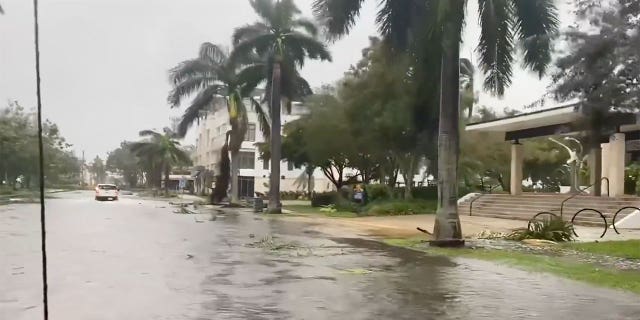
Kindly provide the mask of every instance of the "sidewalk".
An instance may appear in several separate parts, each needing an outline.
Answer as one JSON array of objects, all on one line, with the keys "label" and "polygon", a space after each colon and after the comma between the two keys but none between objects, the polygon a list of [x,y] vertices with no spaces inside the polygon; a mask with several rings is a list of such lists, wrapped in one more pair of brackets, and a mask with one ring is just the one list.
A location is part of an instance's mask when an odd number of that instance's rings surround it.
[{"label": "sidewalk", "polygon": [[[312,223],[317,231],[333,234],[341,234],[354,233],[361,236],[379,237],[388,238],[399,237],[429,236],[415,229],[419,227],[429,232],[433,231],[435,216],[431,214],[427,215],[391,216],[373,217],[347,218],[333,218],[310,214],[299,216],[282,216],[288,220],[297,220]],[[469,216],[460,216],[463,237],[470,238],[484,231],[508,233],[517,228],[526,228],[527,221]],[[622,233],[618,236],[613,229],[609,229],[604,238],[600,239],[604,227],[592,227],[576,226],[576,232],[579,236],[576,241],[596,241],[640,239],[640,230],[618,230]]]}]

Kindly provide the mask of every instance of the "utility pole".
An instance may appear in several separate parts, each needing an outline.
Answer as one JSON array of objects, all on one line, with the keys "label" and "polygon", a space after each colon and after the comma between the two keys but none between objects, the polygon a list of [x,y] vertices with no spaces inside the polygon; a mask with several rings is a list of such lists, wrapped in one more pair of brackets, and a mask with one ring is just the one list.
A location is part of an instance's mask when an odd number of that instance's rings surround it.
[{"label": "utility pole", "polygon": [[85,153],[83,149],[82,154],[81,172],[81,183],[80,183],[82,187],[84,187],[85,179],[85,171],[84,173],[85,165]]}]

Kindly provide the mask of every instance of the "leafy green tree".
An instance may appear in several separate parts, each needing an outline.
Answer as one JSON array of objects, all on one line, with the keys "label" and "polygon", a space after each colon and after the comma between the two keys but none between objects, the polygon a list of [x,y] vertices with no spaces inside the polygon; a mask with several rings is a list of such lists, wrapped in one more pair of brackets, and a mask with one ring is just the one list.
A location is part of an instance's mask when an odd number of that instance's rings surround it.
[{"label": "leafy green tree", "polygon": [[617,0],[614,6],[604,10],[599,1],[587,0],[579,3],[578,15],[582,24],[588,23],[596,32],[583,28],[574,28],[563,35],[571,47],[556,63],[558,70],[554,77],[556,85],[555,92],[557,97],[563,100],[576,99],[580,100],[587,118],[586,123],[578,124],[585,127],[589,133],[588,145],[595,160],[592,181],[596,195],[601,195],[600,184],[595,182],[600,180],[601,154],[600,145],[602,137],[616,132],[615,119],[620,117],[620,112],[637,113],[640,99],[640,82],[638,78],[640,71],[640,22],[637,18],[640,14],[640,2],[633,0]]},{"label": "leafy green tree", "polygon": [[106,160],[106,166],[108,170],[120,173],[129,187],[136,187],[140,179],[140,175],[142,171],[140,167],[140,161],[130,149],[129,143],[125,141],[120,144],[120,147],[108,153],[108,156]]},{"label": "leafy green tree", "polygon": [[[338,110],[337,99],[331,95],[313,96],[309,99],[314,103],[307,102],[308,106],[313,110],[310,114],[291,122],[284,126],[281,149],[282,158],[292,163],[297,167],[303,166],[309,170],[319,168],[331,183],[338,189],[349,183],[345,179],[345,172],[349,167],[347,153],[353,150],[352,140],[349,135],[343,110]],[[262,144],[260,148],[262,158],[268,158],[271,153],[271,147],[267,144]],[[334,113],[330,123],[327,122],[331,113]]]},{"label": "leafy green tree", "polygon": [[413,179],[421,160],[425,155],[418,134],[413,115],[417,86],[414,74],[410,72],[410,58],[405,55],[392,56],[387,44],[373,39],[369,48],[364,51],[365,68],[359,68],[358,72],[349,74],[344,80],[339,92],[340,99],[345,105],[345,109],[357,153],[349,163],[361,173],[363,181],[386,179],[391,187],[395,185],[398,173],[403,175],[406,189],[405,196],[410,198]]},{"label": "leafy green tree", "polygon": [[140,158],[151,162],[150,167],[159,168],[164,175],[164,190],[167,195],[169,191],[168,184],[172,167],[191,164],[191,160],[188,154],[181,148],[180,144],[176,139],[176,134],[169,129],[165,129],[163,134],[152,130],[144,130],[139,133],[140,136],[147,139],[138,142],[134,142],[129,145],[130,150]]},{"label": "leafy green tree", "polygon": [[[11,102],[6,108],[0,109],[0,180],[15,188],[17,179],[20,177],[24,187],[30,188],[37,177],[39,170],[38,158],[39,152],[37,145],[37,129],[34,113],[26,112],[18,102]],[[47,185],[76,184],[79,178],[79,162],[70,150],[71,145],[68,144],[55,123],[45,119],[43,123],[43,140],[45,167],[45,176]]]},{"label": "leafy green tree", "polygon": [[[231,154],[231,202],[238,203],[238,178],[239,152],[248,127],[248,120],[247,111],[244,100],[248,98],[259,118],[263,132],[267,137],[269,132],[269,122],[267,113],[263,111],[262,106],[251,96],[258,85],[264,81],[266,75],[265,64],[256,58],[248,58],[241,61],[234,61],[229,58],[229,54],[217,45],[209,43],[203,43],[200,48],[200,52],[197,58],[184,61],[170,71],[170,79],[173,85],[173,90],[169,93],[168,101],[172,107],[179,107],[182,101],[187,97],[196,94],[190,105],[185,111],[177,126],[177,132],[180,137],[184,137],[189,127],[209,112],[222,105],[226,106],[231,128],[229,138],[228,150]],[[223,100],[224,104],[216,104],[216,99]]]},{"label": "leafy green tree", "polygon": [[93,176],[93,178],[96,184],[103,183],[107,182],[106,181],[106,168],[104,163],[102,159],[98,156],[96,156],[96,157],[93,161],[90,167],[90,170]]},{"label": "leafy green tree", "polygon": [[233,34],[234,56],[237,59],[256,55],[266,60],[268,68],[267,76],[267,100],[270,106],[271,132],[270,138],[271,148],[271,161],[272,165],[270,183],[269,212],[281,212],[280,193],[280,169],[279,164],[281,160],[281,103],[284,99],[287,110],[291,109],[291,101],[305,93],[310,93],[309,86],[299,75],[297,69],[302,67],[306,59],[331,60],[331,56],[326,47],[317,37],[318,30],[311,20],[299,17],[300,11],[295,5],[293,0],[283,0],[274,2],[273,0],[250,0],[251,5],[260,18],[259,22],[238,28]]},{"label": "leafy green tree", "polygon": [[[429,43],[441,43],[439,50],[430,50],[426,56],[424,48],[413,51],[420,60],[426,58],[440,63],[435,69],[440,71],[439,94],[440,100],[438,142],[438,154],[439,206],[434,231],[435,239],[444,241],[461,239],[461,231],[457,207],[457,170],[459,146],[459,97],[460,77],[459,46],[465,18],[466,0],[397,1],[385,0],[380,3],[377,21],[382,35],[396,43],[396,48],[405,49],[413,37],[419,37],[424,30]],[[524,57],[524,65],[542,76],[551,59],[550,52],[551,41],[550,36],[556,32],[558,23],[556,9],[552,0],[531,1],[523,0],[479,0],[479,19],[481,27],[480,41],[477,48],[480,58],[480,69],[486,74],[484,88],[501,96],[511,80],[513,56],[515,49],[514,39],[521,40]],[[315,0],[314,7],[316,14],[324,20],[329,32],[337,36],[346,34],[354,24],[364,0]]]}]

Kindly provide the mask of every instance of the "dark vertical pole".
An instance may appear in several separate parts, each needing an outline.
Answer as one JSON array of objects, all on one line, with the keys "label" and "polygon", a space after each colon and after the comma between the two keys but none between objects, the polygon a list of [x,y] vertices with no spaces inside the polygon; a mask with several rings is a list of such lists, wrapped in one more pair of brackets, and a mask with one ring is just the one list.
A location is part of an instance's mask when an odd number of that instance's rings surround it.
[{"label": "dark vertical pole", "polygon": [[43,143],[42,111],[41,92],[40,61],[39,42],[38,9],[38,0],[33,0],[34,10],[34,30],[36,75],[37,103],[38,132],[39,136],[38,142],[39,154],[39,179],[40,201],[41,244],[42,265],[43,291],[43,315],[45,320],[48,320],[48,290],[47,267],[46,242],[45,198],[44,200],[45,185]]}]

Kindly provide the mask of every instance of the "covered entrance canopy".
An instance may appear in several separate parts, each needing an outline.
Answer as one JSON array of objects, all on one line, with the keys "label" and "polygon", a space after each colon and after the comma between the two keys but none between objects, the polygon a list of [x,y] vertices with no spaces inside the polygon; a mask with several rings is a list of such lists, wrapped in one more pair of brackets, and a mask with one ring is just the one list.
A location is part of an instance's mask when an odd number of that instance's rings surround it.
[{"label": "covered entrance canopy", "polygon": [[[522,180],[523,148],[518,140],[523,139],[555,135],[567,135],[583,133],[585,129],[582,124],[586,117],[579,102],[573,102],[558,105],[552,108],[486,121],[471,123],[466,126],[466,131],[475,132],[497,132],[504,133],[506,141],[512,141],[511,154],[511,177],[510,186],[511,194],[517,195],[522,193]],[[637,115],[632,113],[618,113],[612,120],[611,127],[616,129],[602,138],[601,143],[602,168],[592,168],[592,170],[600,170],[602,177],[608,178],[610,196],[620,196],[624,194],[624,176],[627,140],[631,146],[635,141],[640,140],[640,122]],[[592,179],[597,175],[591,174]],[[589,163],[594,163],[591,158]],[[592,152],[589,156],[593,158]]]}]

